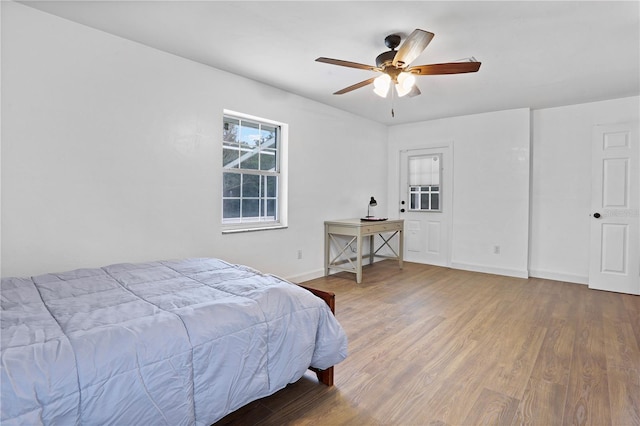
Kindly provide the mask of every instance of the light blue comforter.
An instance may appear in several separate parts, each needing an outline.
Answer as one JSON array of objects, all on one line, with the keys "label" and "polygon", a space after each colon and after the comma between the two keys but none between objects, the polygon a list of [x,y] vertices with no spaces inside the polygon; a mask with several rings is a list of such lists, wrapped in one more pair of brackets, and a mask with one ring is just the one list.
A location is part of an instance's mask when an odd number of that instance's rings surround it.
[{"label": "light blue comforter", "polygon": [[1,424],[119,425],[126,424],[208,425],[249,402],[271,394],[300,378],[309,366],[325,369],[343,360],[347,353],[347,340],[344,332],[324,302],[300,287],[249,268],[214,259],[188,259],[140,264],[119,264],[96,269],[85,269],[28,278],[4,278],[1,285]]}]

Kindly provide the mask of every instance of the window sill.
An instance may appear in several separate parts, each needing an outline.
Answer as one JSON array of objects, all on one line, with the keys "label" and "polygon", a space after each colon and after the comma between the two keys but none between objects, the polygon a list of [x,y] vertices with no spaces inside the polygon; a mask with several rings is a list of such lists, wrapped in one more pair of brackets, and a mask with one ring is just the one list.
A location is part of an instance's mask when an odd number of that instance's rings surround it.
[{"label": "window sill", "polygon": [[238,228],[227,228],[222,230],[222,234],[230,234],[250,232],[259,231],[273,230],[280,229],[285,229],[289,226],[277,224],[279,225],[265,226],[248,227]]}]

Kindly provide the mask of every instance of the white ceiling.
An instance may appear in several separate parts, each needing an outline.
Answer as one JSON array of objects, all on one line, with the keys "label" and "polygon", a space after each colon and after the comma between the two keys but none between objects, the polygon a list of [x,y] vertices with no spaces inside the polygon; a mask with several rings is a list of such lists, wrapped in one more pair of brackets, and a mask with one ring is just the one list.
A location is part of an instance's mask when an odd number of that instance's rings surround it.
[{"label": "white ceiling", "polygon": [[[395,124],[522,107],[541,108],[630,96],[640,95],[640,2],[636,1],[493,1],[254,1],[22,1],[32,7],[223,70],[238,74],[382,123]],[[391,100],[377,97],[370,86],[342,95],[332,95],[334,91],[376,75],[372,72],[314,62],[315,58],[322,56],[374,65],[376,56],[386,50],[384,36],[395,33],[407,36],[415,27],[435,33],[435,38],[413,65],[448,62],[473,56],[483,63],[478,73],[417,77],[421,96],[394,100],[395,119],[391,117]]]}]

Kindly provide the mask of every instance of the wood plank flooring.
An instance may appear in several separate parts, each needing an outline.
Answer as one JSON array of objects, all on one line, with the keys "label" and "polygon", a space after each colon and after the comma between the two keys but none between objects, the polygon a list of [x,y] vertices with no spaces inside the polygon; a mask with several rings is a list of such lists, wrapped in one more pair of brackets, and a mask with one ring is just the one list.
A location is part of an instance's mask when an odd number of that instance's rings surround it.
[{"label": "wood plank flooring", "polygon": [[364,268],[362,284],[356,284],[352,274],[342,273],[309,281],[305,285],[335,292],[337,303],[336,315],[349,337],[349,357],[336,367],[335,386],[331,388],[319,384],[310,372],[297,382],[269,397],[254,402],[222,419],[218,424],[295,425],[472,425],[485,424],[508,425],[640,425],[640,297],[592,290],[585,286],[540,279],[521,279],[455,270],[405,262],[404,270],[399,270],[395,261],[383,261]]}]

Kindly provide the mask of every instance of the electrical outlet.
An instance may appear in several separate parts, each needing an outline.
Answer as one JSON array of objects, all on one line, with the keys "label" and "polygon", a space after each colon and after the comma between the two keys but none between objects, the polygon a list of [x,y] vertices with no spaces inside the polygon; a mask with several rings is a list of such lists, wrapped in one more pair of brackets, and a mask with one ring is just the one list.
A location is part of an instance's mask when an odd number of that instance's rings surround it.
[{"label": "electrical outlet", "polygon": [[496,254],[500,254],[500,249],[501,251],[500,245],[494,245],[493,248],[493,253]]},{"label": "electrical outlet", "polygon": [[303,253],[302,255],[302,250],[298,250],[297,253],[297,259],[302,259]]}]

